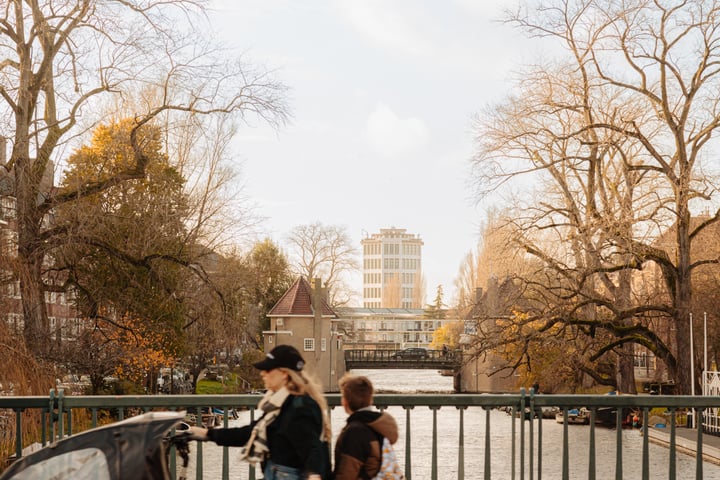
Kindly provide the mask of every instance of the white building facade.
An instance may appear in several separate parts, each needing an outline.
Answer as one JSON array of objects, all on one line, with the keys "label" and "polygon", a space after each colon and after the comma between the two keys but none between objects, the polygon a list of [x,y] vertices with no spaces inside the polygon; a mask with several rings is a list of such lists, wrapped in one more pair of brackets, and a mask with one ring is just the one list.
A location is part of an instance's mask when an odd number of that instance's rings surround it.
[{"label": "white building facade", "polygon": [[410,234],[404,229],[391,227],[387,229],[381,229],[379,233],[373,234],[361,240],[363,251],[363,308],[389,308],[418,309],[423,307],[422,250],[423,242],[418,235]]}]

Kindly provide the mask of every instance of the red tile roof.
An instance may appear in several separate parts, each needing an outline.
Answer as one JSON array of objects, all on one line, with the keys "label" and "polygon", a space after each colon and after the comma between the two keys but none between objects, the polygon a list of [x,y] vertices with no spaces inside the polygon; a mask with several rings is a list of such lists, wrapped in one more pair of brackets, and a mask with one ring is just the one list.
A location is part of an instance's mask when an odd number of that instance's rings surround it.
[{"label": "red tile roof", "polygon": [[[292,316],[299,316],[314,317],[314,312],[312,305],[312,299],[313,291],[307,280],[303,277],[299,277],[296,281],[283,295],[280,299],[270,311],[267,317]],[[320,308],[322,316],[338,317],[325,300],[321,298],[320,303]]]}]

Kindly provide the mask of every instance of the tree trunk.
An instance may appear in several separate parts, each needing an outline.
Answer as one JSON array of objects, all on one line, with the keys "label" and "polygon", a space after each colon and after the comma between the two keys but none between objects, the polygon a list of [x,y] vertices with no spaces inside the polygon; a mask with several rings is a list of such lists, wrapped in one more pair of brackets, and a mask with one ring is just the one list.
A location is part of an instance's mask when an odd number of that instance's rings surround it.
[{"label": "tree trunk", "polygon": [[634,366],[635,343],[627,343],[622,346],[620,353],[619,351],[617,369],[618,373],[617,386],[618,390],[622,393],[633,394],[637,394],[637,388],[635,383]]},{"label": "tree trunk", "polygon": [[670,372],[676,383],[677,394],[688,395],[692,393],[692,381],[697,385],[696,378],[691,378],[690,335],[690,320],[689,322],[691,300],[690,249],[690,239],[689,235],[690,221],[690,214],[686,206],[686,202],[680,202],[677,226],[677,269],[675,301],[675,314],[674,319],[676,326],[675,333],[677,370]]},{"label": "tree trunk", "polygon": [[26,345],[36,356],[41,358],[47,355],[50,350],[51,341],[43,287],[42,268],[44,256],[39,245],[39,233],[43,215],[36,205],[39,189],[39,180],[33,169],[31,160],[27,157],[18,159],[15,168],[16,201],[18,240],[18,272],[20,283],[24,321],[24,333]]}]

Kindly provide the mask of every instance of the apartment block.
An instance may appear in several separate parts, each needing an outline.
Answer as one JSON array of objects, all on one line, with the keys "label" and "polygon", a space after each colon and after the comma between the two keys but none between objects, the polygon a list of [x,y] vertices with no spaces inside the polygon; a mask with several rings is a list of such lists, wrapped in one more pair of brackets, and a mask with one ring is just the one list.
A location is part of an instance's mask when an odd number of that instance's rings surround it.
[{"label": "apartment block", "polygon": [[422,274],[422,250],[423,242],[419,235],[407,233],[406,229],[391,227],[361,239],[363,254],[363,308],[389,308],[418,309],[423,307],[424,298]]}]

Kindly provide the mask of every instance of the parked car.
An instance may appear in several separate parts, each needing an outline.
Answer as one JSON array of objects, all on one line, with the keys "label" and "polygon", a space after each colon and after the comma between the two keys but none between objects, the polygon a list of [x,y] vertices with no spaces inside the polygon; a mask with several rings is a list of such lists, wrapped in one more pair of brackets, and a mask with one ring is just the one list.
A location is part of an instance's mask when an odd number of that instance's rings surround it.
[{"label": "parked car", "polygon": [[428,357],[428,352],[426,348],[416,347],[410,347],[391,354],[390,358],[401,359],[424,359]]}]

